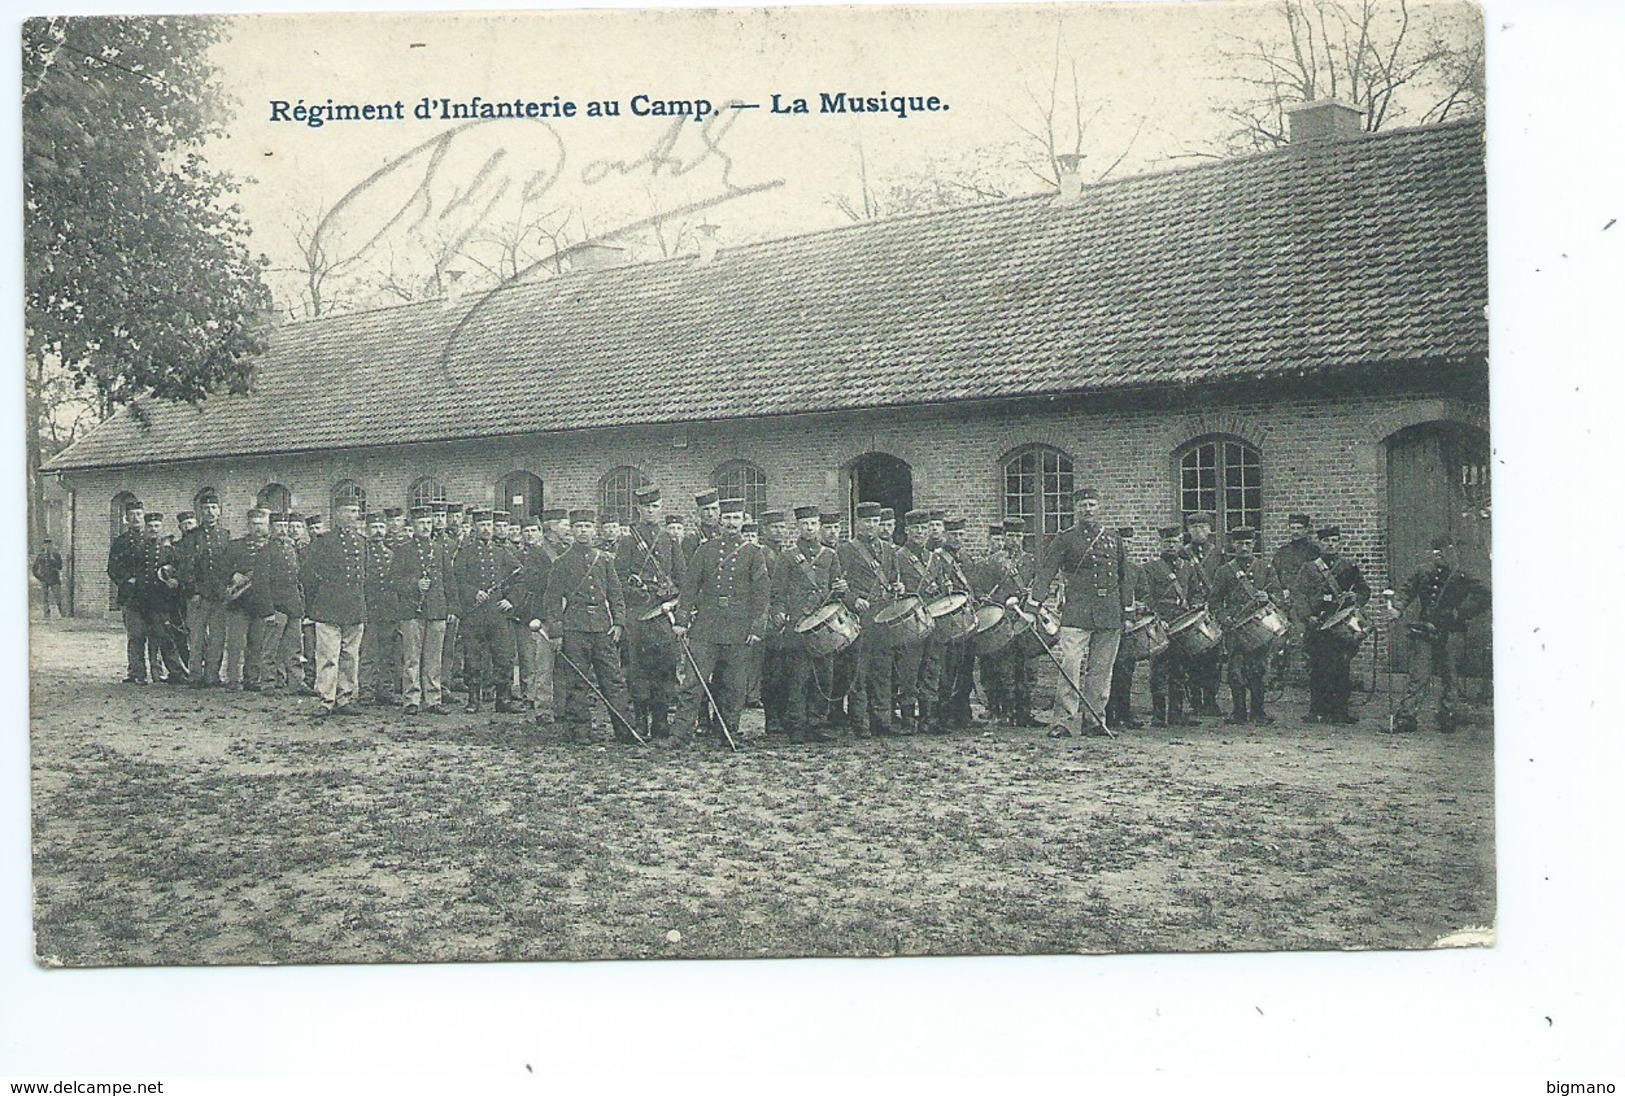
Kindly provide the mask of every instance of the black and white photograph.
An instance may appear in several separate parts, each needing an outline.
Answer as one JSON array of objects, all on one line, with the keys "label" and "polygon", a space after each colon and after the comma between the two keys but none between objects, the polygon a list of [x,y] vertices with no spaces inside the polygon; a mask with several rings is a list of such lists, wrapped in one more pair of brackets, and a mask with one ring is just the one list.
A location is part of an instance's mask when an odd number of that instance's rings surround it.
[{"label": "black and white photograph", "polygon": [[[1497,600],[1508,580],[1492,549],[1501,396],[1492,433],[1490,152],[1485,10],[1464,0],[1264,0],[1234,3],[33,16],[20,24],[30,954],[41,968],[186,968],[630,960],[1102,956],[1494,949],[1498,940]],[[1581,514],[1526,514],[1555,542]]]}]

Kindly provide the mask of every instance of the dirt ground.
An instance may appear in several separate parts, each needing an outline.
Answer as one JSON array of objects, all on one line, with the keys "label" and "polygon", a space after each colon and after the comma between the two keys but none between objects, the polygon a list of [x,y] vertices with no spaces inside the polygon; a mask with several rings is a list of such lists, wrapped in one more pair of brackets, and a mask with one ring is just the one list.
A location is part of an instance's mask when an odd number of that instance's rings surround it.
[{"label": "dirt ground", "polygon": [[[100,965],[1247,950],[1426,947],[1450,932],[1495,923],[1492,738],[1487,708],[1457,734],[1383,735],[1389,698],[1373,696],[1358,727],[1305,726],[1303,696],[1289,692],[1276,706],[1277,726],[1129,731],[1116,739],[1050,740],[1040,731],[988,730],[886,741],[865,738],[804,747],[758,738],[734,756],[712,744],[672,755],[598,742],[571,746],[520,716],[416,717],[378,708],[355,720],[311,722],[315,699],[122,685],[123,632],[104,622],[34,621],[31,708],[36,953],[46,965]],[[1143,667],[1135,707],[1147,705]]]}]

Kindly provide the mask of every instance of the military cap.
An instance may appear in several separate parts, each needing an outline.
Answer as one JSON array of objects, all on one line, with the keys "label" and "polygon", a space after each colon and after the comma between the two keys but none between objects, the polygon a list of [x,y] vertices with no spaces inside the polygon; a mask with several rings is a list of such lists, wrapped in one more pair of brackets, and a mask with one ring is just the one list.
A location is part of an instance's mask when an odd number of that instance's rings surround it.
[{"label": "military cap", "polygon": [[536,528],[540,528],[543,523],[539,515],[527,515],[523,520],[521,524],[525,529]]},{"label": "military cap", "polygon": [[541,519],[544,522],[552,522],[568,520],[569,516],[568,510],[564,508],[550,508],[542,510]]},{"label": "military cap", "polygon": [[1196,511],[1187,515],[1185,519],[1185,524],[1187,528],[1196,524],[1205,524],[1212,528],[1215,524],[1214,516],[1211,512],[1203,511]]},{"label": "military cap", "polygon": [[684,520],[682,516],[677,514],[667,514],[664,520],[666,525],[678,525],[683,524]]},{"label": "military cap", "polygon": [[467,508],[464,503],[446,503],[445,508],[448,515],[453,514],[463,514]]},{"label": "military cap", "polygon": [[1098,490],[1092,486],[1083,486],[1075,489],[1072,496],[1074,503],[1082,499],[1094,499],[1098,500],[1099,496]]},{"label": "military cap", "polygon": [[746,520],[741,524],[741,531],[758,531],[759,527],[758,522],[754,519],[747,516]]},{"label": "military cap", "polygon": [[313,524],[319,524],[323,523],[323,516],[319,513],[312,513],[304,517],[304,522],[307,526]]},{"label": "military cap", "polygon": [[745,500],[740,498],[731,498],[721,500],[720,505],[722,513],[743,513],[745,506]]},{"label": "military cap", "polygon": [[595,509],[581,508],[568,511],[568,519],[572,525],[584,523],[597,524],[597,515]]},{"label": "military cap", "polygon": [[163,520],[163,513],[154,511],[145,513],[143,521],[147,524],[157,524]]},{"label": "military cap", "polygon": [[788,516],[786,512],[782,510],[769,510],[763,512],[758,519],[759,524],[763,526],[768,526],[787,522]]},{"label": "military cap", "polygon": [[945,521],[945,531],[964,531],[966,527],[966,519],[959,517],[950,518]]},{"label": "military cap", "polygon": [[392,519],[403,515],[403,509],[396,507],[385,507],[382,512],[384,517],[388,519]]},{"label": "military cap", "polygon": [[1003,523],[990,523],[987,528],[987,534],[990,538],[997,537],[1001,537],[1005,535],[1005,528]]},{"label": "military cap", "polygon": [[714,489],[710,489],[696,494],[695,499],[696,507],[703,508],[719,503],[719,493]]},{"label": "military cap", "polygon": [[449,509],[449,504],[443,500],[438,500],[429,504],[433,513],[438,514],[448,513]]},{"label": "military cap", "polygon": [[662,500],[660,487],[653,485],[638,488],[634,492],[634,497],[639,505],[651,505]]},{"label": "military cap", "polygon": [[1181,534],[1181,528],[1177,525],[1166,525],[1158,528],[1158,536],[1163,539],[1178,539]]},{"label": "military cap", "polygon": [[1340,527],[1336,525],[1329,525],[1321,528],[1316,531],[1315,536],[1319,539],[1325,539],[1331,537],[1340,537],[1341,534]]},{"label": "military cap", "polygon": [[1454,544],[1454,538],[1448,534],[1441,534],[1431,539],[1430,544],[1431,549],[1437,551],[1442,551],[1450,547]]},{"label": "military cap", "polygon": [[796,506],[793,512],[796,520],[800,520],[820,517],[820,509],[816,506]]},{"label": "military cap", "polygon": [[249,508],[246,513],[246,517],[251,520],[258,517],[263,516],[269,519],[270,511],[263,507],[255,506]]},{"label": "military cap", "polygon": [[470,521],[477,522],[494,520],[492,512],[489,508],[479,507],[470,507],[466,512]]},{"label": "military cap", "polygon": [[1305,513],[1293,513],[1289,515],[1288,524],[1295,524],[1304,526],[1307,530],[1313,523],[1311,517]]},{"label": "military cap", "polygon": [[1244,542],[1252,542],[1256,536],[1256,531],[1250,528],[1244,527],[1238,527],[1228,532],[1228,539],[1232,544]]},{"label": "military cap", "polygon": [[497,508],[493,508],[490,512],[492,520],[501,521],[507,521],[511,515],[509,510]]},{"label": "military cap", "polygon": [[880,518],[882,515],[882,509],[878,503],[872,502],[859,502],[856,509],[856,516],[861,519],[870,518]]},{"label": "military cap", "polygon": [[1117,533],[1120,539],[1127,540],[1135,539],[1135,528],[1132,526],[1123,526],[1118,528]]},{"label": "military cap", "polygon": [[364,524],[368,525],[379,524],[387,524],[387,517],[383,511],[369,513],[365,517]]},{"label": "military cap", "polygon": [[948,511],[943,508],[931,508],[927,510],[929,520],[935,522],[946,522],[948,518]]},{"label": "military cap", "polygon": [[138,500],[131,500],[125,504],[124,509],[126,513],[144,509],[144,504]]},{"label": "military cap", "polygon": [[[838,512],[822,512],[820,516],[821,523],[826,526],[839,526],[842,520],[842,515]],[[859,505],[859,517],[865,516],[862,513],[862,504]]]},{"label": "military cap", "polygon": [[176,514],[176,521],[184,521],[195,517],[194,511],[181,511]]},{"label": "military cap", "polygon": [[917,509],[908,511],[904,519],[905,526],[913,526],[926,525],[931,522],[930,511]]},{"label": "military cap", "polygon": [[220,504],[220,498],[217,490],[211,487],[203,489],[196,498],[196,503],[200,505],[209,503]]},{"label": "military cap", "polygon": [[882,522],[889,520],[895,520],[896,516],[895,508],[889,507],[880,507],[879,517]]},{"label": "military cap", "polygon": [[410,514],[411,520],[417,520],[423,518],[433,518],[436,513],[436,509],[431,505],[419,505],[411,508]]},{"label": "military cap", "polygon": [[1006,533],[1025,533],[1027,530],[1027,520],[1021,517],[1006,517],[1003,522],[1003,527]]},{"label": "military cap", "polygon": [[289,519],[289,515],[281,511],[273,511],[270,515],[270,520],[272,524],[286,524]]}]

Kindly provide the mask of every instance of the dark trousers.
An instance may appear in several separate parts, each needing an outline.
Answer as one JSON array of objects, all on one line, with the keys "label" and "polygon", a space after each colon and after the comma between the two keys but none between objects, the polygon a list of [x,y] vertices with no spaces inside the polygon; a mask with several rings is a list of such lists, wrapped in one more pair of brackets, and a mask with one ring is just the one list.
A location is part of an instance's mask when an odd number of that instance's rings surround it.
[{"label": "dark trousers", "polygon": [[1424,701],[1434,678],[1438,677],[1441,684],[1439,716],[1446,719],[1452,715],[1459,702],[1457,679],[1457,651],[1463,640],[1462,634],[1441,632],[1433,636],[1412,636],[1407,687],[1398,707],[1400,714],[1415,715]]},{"label": "dark trousers", "polygon": [[1266,714],[1264,695],[1270,663],[1276,644],[1269,643],[1248,653],[1231,644],[1228,657],[1229,667],[1228,678],[1232,696],[1233,717],[1255,718]]},{"label": "dark trousers", "polygon": [[[1164,652],[1150,659],[1150,686],[1154,715],[1164,716],[1171,712],[1183,712],[1187,691],[1188,660],[1178,645],[1170,645]],[[1192,706],[1196,706],[1193,697]]]},{"label": "dark trousers", "polygon": [[970,725],[971,715],[970,699],[975,685],[975,659],[967,639],[960,639],[943,645],[938,690],[938,723],[945,727],[963,728]]},{"label": "dark trousers", "polygon": [[788,726],[787,711],[789,685],[787,678],[790,651],[781,638],[766,642],[760,657],[760,696],[764,713],[765,729],[770,732],[776,732]]},{"label": "dark trousers", "polygon": [[809,710],[818,711],[816,705],[822,702],[822,694],[818,692],[819,677],[829,678],[827,666],[820,675],[819,663],[828,661],[817,659],[804,647],[798,644],[784,648],[779,651],[783,697],[783,726],[789,733],[804,732],[809,726]]},{"label": "dark trousers", "polygon": [[923,640],[900,645],[892,649],[891,672],[895,706],[905,725],[911,725],[922,703],[935,698],[935,684],[933,680],[929,698],[921,695],[921,687],[927,650],[927,645]]},{"label": "dark trousers", "polygon": [[1311,624],[1305,635],[1305,646],[1309,669],[1310,715],[1322,717],[1347,716],[1352,688],[1351,665],[1358,646],[1343,641]]},{"label": "dark trousers", "polygon": [[1223,649],[1221,644],[1198,656],[1185,656],[1185,673],[1188,693],[1192,707],[1211,711],[1217,706],[1219,689],[1222,675],[1221,664]]},{"label": "dark trousers", "polygon": [[[597,695],[592,691],[594,685],[608,703],[612,723],[619,734],[630,715],[630,703],[618,642],[612,642],[607,632],[564,631],[562,639],[562,659],[554,672],[564,685],[564,722],[582,733],[590,728]],[[474,652],[475,645],[471,640],[468,651]],[[469,632],[470,641],[475,633]]]},{"label": "dark trousers", "polygon": [[147,636],[147,624],[144,612],[134,605],[124,605],[122,609],[122,617],[127,643],[127,679],[145,682],[147,678],[146,644]]},{"label": "dark trousers", "polygon": [[685,666],[678,702],[675,733],[684,736],[692,735],[708,703],[703,683],[708,682],[720,715],[730,733],[737,731],[744,702],[751,648],[748,644],[724,644],[690,640],[688,644],[694,665]]},{"label": "dark trousers", "polygon": [[891,728],[893,721],[893,672],[895,660],[895,651],[880,644],[878,640],[871,638],[871,631],[864,631],[857,640],[859,670],[849,702],[849,714],[855,726],[862,726],[865,718],[869,727]]},{"label": "dark trousers", "polygon": [[51,584],[42,584],[43,617],[50,619],[53,601],[60,616],[66,616],[62,592],[63,588],[59,582]]},{"label": "dark trousers", "polygon": [[516,651],[513,633],[508,620],[493,606],[479,608],[460,620],[460,635],[464,648],[464,677],[469,688],[496,689],[498,696],[505,699],[509,696]]},{"label": "dark trousers", "polygon": [[1106,714],[1108,725],[1119,724],[1132,717],[1132,694],[1136,663],[1133,659],[1125,656],[1121,650],[1113,665],[1111,685]]},{"label": "dark trousers", "polygon": [[832,725],[845,722],[855,729],[862,730],[867,725],[866,699],[862,684],[861,639],[819,663],[815,684],[829,699],[825,710],[827,719]]},{"label": "dark trousers", "polygon": [[676,692],[677,670],[680,650],[669,620],[662,616],[650,621],[628,620],[625,626],[626,646],[630,657],[625,670],[632,702],[663,712],[672,705]]}]

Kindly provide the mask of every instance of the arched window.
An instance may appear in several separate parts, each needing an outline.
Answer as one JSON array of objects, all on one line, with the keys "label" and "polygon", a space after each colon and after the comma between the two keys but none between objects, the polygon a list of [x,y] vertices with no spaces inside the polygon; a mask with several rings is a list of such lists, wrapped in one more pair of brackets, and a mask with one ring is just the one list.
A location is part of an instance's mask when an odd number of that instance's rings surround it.
[{"label": "arched window", "polygon": [[412,507],[447,502],[446,490],[442,484],[432,477],[422,477],[413,483],[409,492],[408,505]]},{"label": "arched window", "polygon": [[258,493],[256,505],[273,513],[285,513],[291,509],[291,493],[288,488],[278,483],[271,483],[262,488]]},{"label": "arched window", "polygon": [[331,494],[331,500],[332,508],[327,516],[331,519],[332,512],[337,510],[341,505],[356,504],[365,514],[366,506],[366,492],[358,483],[352,480],[344,480],[334,485]]},{"label": "arched window", "polygon": [[612,470],[601,479],[599,491],[599,519],[613,517],[624,523],[630,523],[635,516],[635,506],[634,491],[650,482],[641,470],[632,466],[622,466]]},{"label": "arched window", "polygon": [[1262,468],[1260,450],[1242,440],[1230,437],[1200,439],[1188,445],[1179,454],[1178,500],[1181,519],[1200,511],[1213,512],[1216,517],[1215,534],[1222,538],[1231,529],[1244,527],[1258,530],[1263,517]]},{"label": "arched window", "polygon": [[495,488],[494,501],[497,508],[506,510],[517,519],[541,515],[544,504],[543,480],[531,473],[524,471],[514,471],[499,481]]},{"label": "arched window", "polygon": [[1005,459],[1003,471],[1003,513],[1005,517],[1018,517],[1027,521],[1028,531],[1024,538],[1024,546],[1030,551],[1039,551],[1047,539],[1071,527],[1073,517],[1074,463],[1068,454],[1051,446],[1033,445],[1017,451]]},{"label": "arched window", "polygon": [[733,460],[722,464],[713,472],[712,485],[718,490],[720,498],[742,498],[745,503],[745,512],[753,516],[759,516],[767,507],[767,478],[765,472],[755,464],[744,460]]}]

